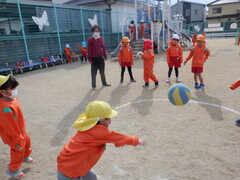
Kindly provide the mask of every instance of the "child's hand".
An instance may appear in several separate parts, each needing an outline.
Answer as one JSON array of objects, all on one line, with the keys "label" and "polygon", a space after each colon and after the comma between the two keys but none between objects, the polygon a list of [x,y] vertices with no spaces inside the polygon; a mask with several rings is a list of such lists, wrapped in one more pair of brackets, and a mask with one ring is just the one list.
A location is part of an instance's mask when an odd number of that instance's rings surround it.
[{"label": "child's hand", "polygon": [[137,57],[141,57],[143,53],[144,52],[138,52],[137,55]]},{"label": "child's hand", "polygon": [[138,145],[146,146],[147,145],[146,141],[145,141],[141,139],[139,139],[139,141]]}]

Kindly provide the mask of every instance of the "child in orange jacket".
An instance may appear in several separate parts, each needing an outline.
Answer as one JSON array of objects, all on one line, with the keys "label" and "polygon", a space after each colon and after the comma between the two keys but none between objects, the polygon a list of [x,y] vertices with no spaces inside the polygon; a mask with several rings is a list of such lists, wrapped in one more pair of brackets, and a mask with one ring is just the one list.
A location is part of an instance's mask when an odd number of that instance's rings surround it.
[{"label": "child in orange jacket", "polygon": [[22,111],[17,98],[17,91],[16,87],[19,85],[17,81],[9,75],[7,76],[0,76],[0,137],[4,143],[10,146],[10,157],[11,159],[8,165],[7,174],[16,178],[20,178],[25,176],[23,172],[19,170],[22,163],[24,162],[32,164],[33,160],[30,156],[32,151],[30,138],[26,131],[25,122]]},{"label": "child in orange jacket", "polygon": [[[197,89],[200,88],[204,88],[205,86],[203,82],[202,71],[203,73],[203,68],[204,64],[208,58],[210,54],[210,51],[206,48],[205,43],[205,38],[203,35],[199,35],[197,38],[197,44],[190,50],[190,54],[189,55],[184,62],[184,66],[193,56],[192,65],[192,73],[194,73],[195,88]],[[198,78],[200,82],[200,86],[198,83]]]},{"label": "child in orange jacket", "polygon": [[69,44],[66,44],[66,48],[64,48],[64,52],[67,58],[67,62],[71,64],[73,62],[72,59],[72,54]]},{"label": "child in orange jacket", "polygon": [[150,39],[146,39],[145,41],[144,39],[144,53],[140,52],[138,54],[142,57],[144,66],[144,77],[145,85],[144,83],[143,87],[148,87],[149,85],[149,79],[153,80],[155,84],[155,88],[156,87],[159,85],[158,80],[154,74],[153,75],[154,61],[154,56],[152,42]]},{"label": "child in orange jacket", "polygon": [[81,60],[82,64],[84,59],[85,61],[85,65],[87,62],[87,51],[86,42],[82,42],[81,47],[79,44],[78,47],[82,52]]},{"label": "child in orange jacket", "polygon": [[[238,88],[239,86],[240,88],[240,79],[235,82],[231,84],[230,89],[234,90]],[[236,125],[240,126],[240,119],[239,119],[237,120],[236,121]]]},{"label": "child in orange jacket", "polygon": [[73,125],[73,126],[77,131],[76,135],[71,138],[69,142],[65,145],[60,153],[57,158],[57,170],[58,168],[57,177],[58,180],[69,180],[73,178],[76,179],[88,179],[95,180],[97,179],[96,175],[92,169],[93,167],[98,161],[106,149],[106,143],[114,143],[116,147],[127,145],[131,145],[135,146],[140,145],[145,145],[145,142],[140,139],[136,136],[128,136],[109,130],[108,127],[111,123],[111,119],[117,115],[117,112],[112,109],[109,104],[103,101],[91,101],[87,106],[84,113],[80,114],[78,118]]},{"label": "child in orange jacket", "polygon": [[133,50],[132,49],[129,45],[130,41],[128,37],[123,37],[122,42],[122,46],[119,51],[118,54],[119,65],[121,66],[121,76],[120,83],[123,83],[124,77],[125,67],[129,68],[128,69],[129,74],[131,82],[136,82],[134,78],[133,79],[132,70],[131,68],[134,62],[133,54]]},{"label": "child in orange jacket", "polygon": [[136,31],[136,27],[133,20],[130,22],[130,25],[128,25],[130,38],[132,38],[134,35]]},{"label": "child in orange jacket", "polygon": [[142,20],[141,19],[140,28],[140,34],[142,39],[144,39],[145,29],[144,25],[144,21]]},{"label": "child in orange jacket", "polygon": [[178,69],[179,67],[180,69],[183,58],[182,53],[182,48],[178,45],[179,37],[177,34],[174,34],[169,44],[169,48],[168,48],[166,53],[168,66],[169,68],[167,81],[165,82],[170,83],[171,79],[170,79],[173,67],[175,68],[176,82],[181,82],[180,78],[179,77],[179,73]]}]

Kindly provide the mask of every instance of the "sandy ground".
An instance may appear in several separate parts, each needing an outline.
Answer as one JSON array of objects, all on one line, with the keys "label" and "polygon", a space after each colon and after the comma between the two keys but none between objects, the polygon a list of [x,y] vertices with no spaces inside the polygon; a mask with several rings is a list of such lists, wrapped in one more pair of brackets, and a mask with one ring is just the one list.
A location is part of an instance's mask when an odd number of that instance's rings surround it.
[{"label": "sandy ground", "polygon": [[[190,71],[190,63],[180,69],[181,81],[191,89],[192,101],[203,102],[207,104],[191,102],[181,107],[176,107],[166,100],[169,87],[165,82],[168,68],[165,59],[165,53],[156,56],[155,73],[159,79],[161,85],[156,89],[151,81],[149,88],[142,88],[143,81],[142,74],[142,61],[137,60],[133,68],[133,73],[137,82],[130,84],[128,75],[126,71],[124,84],[119,84],[120,76],[120,69],[116,61],[106,61],[106,74],[107,80],[112,86],[103,88],[98,75],[96,92],[92,90],[90,84],[90,65],[77,62],[70,64],[57,66],[46,69],[38,70],[14,76],[20,82],[19,91],[19,97],[27,122],[27,130],[31,137],[33,150],[32,157],[36,160],[33,165],[23,164],[21,169],[27,174],[24,180],[56,180],[56,158],[62,147],[76,132],[71,126],[79,114],[84,111],[85,106],[92,100],[103,100],[109,102],[120,114],[113,120],[109,129],[130,135],[137,135],[148,142],[147,147],[129,147],[115,148],[113,144],[108,144],[105,153],[94,168],[100,180],[232,180],[240,180],[240,143],[239,138],[240,128],[236,126],[234,121],[240,117],[240,95],[239,90],[233,91],[229,89],[229,85],[240,77],[240,68],[239,47],[234,45],[234,39],[217,39],[206,41],[211,53],[204,69],[205,90],[197,90],[193,88],[193,75]],[[9,148],[0,141],[0,180],[13,179],[5,174],[9,160]],[[189,52],[185,50],[184,57],[185,59]]]}]

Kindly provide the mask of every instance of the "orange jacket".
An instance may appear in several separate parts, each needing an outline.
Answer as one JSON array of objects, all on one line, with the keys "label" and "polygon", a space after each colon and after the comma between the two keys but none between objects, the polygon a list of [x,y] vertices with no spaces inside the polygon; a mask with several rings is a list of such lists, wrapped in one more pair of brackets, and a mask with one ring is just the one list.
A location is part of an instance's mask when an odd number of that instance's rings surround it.
[{"label": "orange jacket", "polygon": [[133,55],[133,51],[131,47],[130,46],[124,47],[126,46],[122,46],[119,51],[118,53],[118,57],[119,63],[126,62],[131,62],[133,65],[134,60]]},{"label": "orange jacket", "polygon": [[78,131],[75,136],[70,139],[69,143],[65,145],[60,153],[57,158],[58,166],[58,171],[66,175],[71,178],[75,178],[77,177],[86,175],[89,171],[98,161],[102,155],[106,148],[106,143],[114,143],[117,148],[124,145],[134,145],[134,146],[138,145],[138,136],[127,136],[113,131],[109,131],[109,129],[102,125],[97,125],[92,128],[86,131]]},{"label": "orange jacket", "polygon": [[78,45],[78,47],[82,52],[82,56],[87,56],[87,49]]},{"label": "orange jacket", "polygon": [[133,27],[129,25],[128,26],[128,27],[131,33],[136,31],[136,26],[134,25]]},{"label": "orange jacket", "polygon": [[192,67],[203,67],[204,63],[208,58],[210,54],[210,51],[204,46],[200,47],[196,45],[192,48],[191,49],[189,55],[186,59],[185,62],[187,62],[193,57],[192,63]]},{"label": "orange jacket", "polygon": [[153,69],[154,67],[154,54],[152,49],[148,49],[150,50],[145,50],[143,54],[142,53],[142,58],[144,62],[144,68],[149,69]]},{"label": "orange jacket", "polygon": [[25,126],[25,120],[20,106],[16,97],[12,100],[10,100],[6,98],[1,97],[0,100],[0,135],[4,143],[7,144],[16,150],[20,150],[19,148],[23,149],[22,148],[24,144],[24,137],[26,133]]},{"label": "orange jacket", "polygon": [[166,55],[167,57],[167,63],[171,62],[170,61],[170,57],[178,57],[180,58],[180,62],[182,63],[183,57],[182,53],[182,49],[178,44],[174,46],[175,45],[170,44],[169,49],[168,47]]},{"label": "orange jacket", "polygon": [[72,56],[72,53],[70,49],[68,48],[64,48],[64,52],[66,55],[67,56]]},{"label": "orange jacket", "polygon": [[144,35],[145,30],[144,25],[145,24],[141,24],[140,27],[140,31],[141,35]]},{"label": "orange jacket", "polygon": [[233,90],[237,89],[240,85],[240,79],[238,80],[232,84],[231,84],[230,88]]}]

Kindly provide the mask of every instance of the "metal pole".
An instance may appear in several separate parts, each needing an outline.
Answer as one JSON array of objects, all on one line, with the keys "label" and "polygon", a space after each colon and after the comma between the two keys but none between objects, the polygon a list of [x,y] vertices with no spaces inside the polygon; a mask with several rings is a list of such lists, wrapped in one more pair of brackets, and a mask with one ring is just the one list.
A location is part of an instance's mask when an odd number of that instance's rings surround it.
[{"label": "metal pole", "polygon": [[170,30],[169,26],[171,21],[170,18],[171,20],[171,10],[170,12],[171,6],[170,7],[171,0],[169,0],[168,9],[167,13],[168,11],[168,30],[167,28],[168,32],[168,40],[167,38],[168,42],[170,38]]},{"label": "metal pole", "polygon": [[166,0],[164,0],[163,8],[162,13],[162,21],[163,19],[162,24],[163,22],[162,26],[163,34],[162,33],[163,37],[163,49],[165,49],[165,12]]},{"label": "metal pole", "polygon": [[102,29],[103,39],[104,37],[104,29],[103,16],[103,11],[101,9],[101,23]]},{"label": "metal pole", "polygon": [[81,21],[82,26],[82,30],[83,38],[84,42],[86,42],[85,39],[86,41],[85,35],[85,31],[83,18],[83,14],[82,10],[83,12],[82,7],[80,7]]},{"label": "metal pole", "polygon": [[62,50],[61,43],[59,28],[58,21],[58,20],[56,8],[55,4],[54,7],[54,12],[56,25],[58,40],[59,47],[60,51],[61,56],[63,52]]},{"label": "metal pole", "polygon": [[19,17],[20,17],[20,21],[22,30],[23,37],[25,48],[26,53],[27,57],[28,62],[30,59],[28,48],[27,43],[25,32],[24,27],[24,25],[22,17],[20,4],[19,0],[17,2]]},{"label": "metal pole", "polygon": [[137,12],[137,0],[135,0],[135,14],[136,12],[135,20],[136,26],[135,24],[136,28],[136,40],[138,40],[138,29],[137,16],[138,15]]},{"label": "metal pole", "polygon": [[119,24],[118,15],[118,11],[116,12],[117,20],[117,32],[118,42],[120,42],[119,31]]}]

